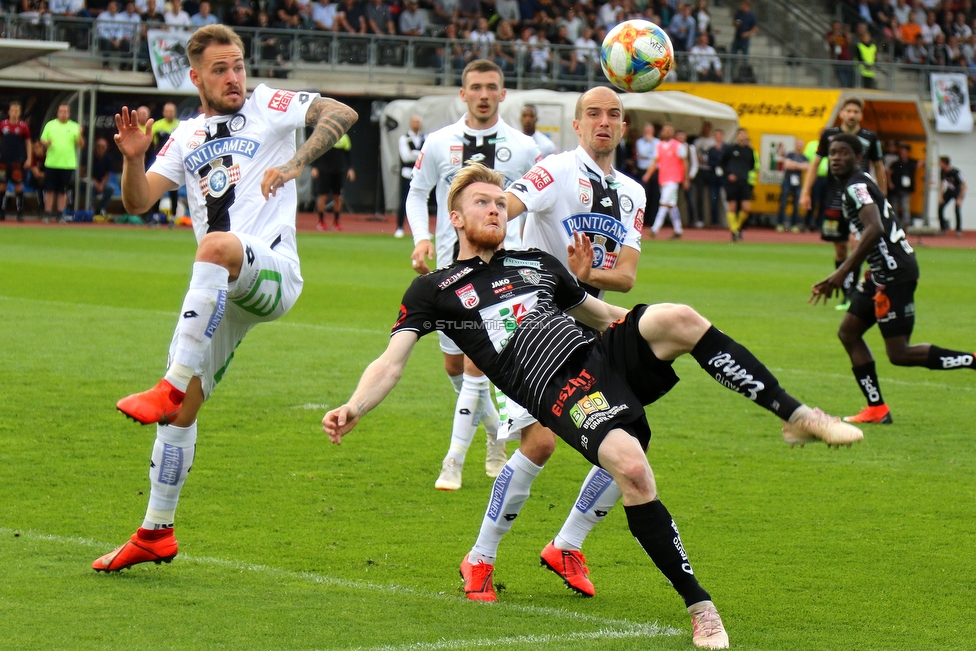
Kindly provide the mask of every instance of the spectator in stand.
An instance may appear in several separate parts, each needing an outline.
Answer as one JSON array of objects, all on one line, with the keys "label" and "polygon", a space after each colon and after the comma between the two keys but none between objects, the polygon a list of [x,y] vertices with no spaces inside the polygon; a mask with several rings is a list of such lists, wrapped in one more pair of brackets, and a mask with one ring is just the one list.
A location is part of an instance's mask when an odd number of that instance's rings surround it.
[{"label": "spectator in stand", "polygon": [[400,34],[407,36],[424,36],[430,26],[426,11],[419,10],[417,0],[405,0],[404,7],[399,16],[398,20]]},{"label": "spectator in stand", "polygon": [[117,1],[113,0],[108,3],[107,10],[98,16],[95,22],[95,27],[100,51],[103,55],[103,68],[110,68],[114,58],[130,53],[131,47],[131,39],[127,21],[119,14]]},{"label": "spectator in stand", "polygon": [[739,10],[733,15],[733,25],[735,29],[735,34],[730,53],[734,55],[737,54],[748,55],[751,41],[758,31],[758,21],[755,15],[751,10],[751,6],[748,0],[742,0],[739,6]]},{"label": "spectator in stand", "polygon": [[[335,31],[337,24],[337,6],[329,0],[320,0],[314,6],[312,10],[312,18],[313,28],[322,31]],[[403,24],[403,19],[401,16],[401,27]],[[415,10],[417,4],[413,3]]]},{"label": "spectator in stand", "polygon": [[365,34],[367,27],[364,8],[361,3],[356,0],[343,0],[342,7],[337,11],[336,21],[337,27],[334,31],[358,34]]},{"label": "spectator in stand", "polygon": [[[373,0],[366,6],[365,13],[367,25],[367,33],[383,35],[396,35],[396,30],[390,6],[386,4],[384,0]],[[296,0],[289,0],[293,2]]]},{"label": "spectator in stand", "polygon": [[146,6],[140,17],[143,28],[143,37],[145,40],[145,29],[157,29],[164,24],[164,15],[159,11],[156,0],[146,0],[145,4]]},{"label": "spectator in stand", "polygon": [[870,29],[874,29],[874,22],[872,12],[872,7],[869,0],[858,0],[856,8],[857,19],[854,24],[859,23],[867,25]]},{"label": "spectator in stand", "polygon": [[[40,137],[40,141],[46,149],[45,168],[45,195],[44,199],[45,213],[43,220],[46,224],[51,218],[61,221],[67,202],[67,192],[78,166],[78,148],[85,146],[80,124],[70,119],[70,106],[64,103],[59,105],[56,118],[45,125]],[[56,204],[57,212],[53,211]]]},{"label": "spectator in stand", "polygon": [[952,62],[952,56],[945,39],[945,35],[940,31],[935,36],[933,44],[929,51],[928,61],[926,61],[927,65],[942,67],[947,67]]},{"label": "spectator in stand", "polygon": [[915,13],[912,8],[908,0],[896,0],[896,2],[892,4],[892,13],[896,21],[897,25],[901,26],[907,23],[909,19],[909,16]]},{"label": "spectator in stand", "polygon": [[469,33],[468,37],[472,44],[472,48],[475,58],[481,59],[485,59],[489,58],[495,38],[494,33],[490,31],[488,21],[485,17],[478,17],[476,23],[476,28]]},{"label": "spectator in stand", "polygon": [[491,59],[501,68],[505,74],[514,73],[516,69],[515,38],[514,30],[511,23],[506,20],[501,20],[498,25],[496,39],[492,47],[492,54]]},{"label": "spectator in stand", "polygon": [[551,60],[551,51],[549,47],[549,42],[545,36],[545,32],[540,30],[537,34],[533,36],[535,45],[529,51],[529,73],[541,76],[545,81],[549,68],[549,64]]},{"label": "spectator in stand", "polygon": [[[781,185],[781,194],[777,219],[776,232],[783,232],[787,229],[795,233],[800,231],[799,224],[800,220],[799,213],[799,197],[804,175],[809,166],[809,162],[804,153],[804,142],[797,138],[794,145],[794,151],[787,154],[784,160],[784,173]],[[784,223],[787,204],[791,196],[793,204],[792,216],[788,225]]]},{"label": "spectator in stand", "polygon": [[301,7],[296,0],[280,0],[274,4],[276,6],[274,27],[282,29],[300,29],[303,25],[303,19]]},{"label": "spectator in stand", "polygon": [[433,21],[439,25],[444,25],[456,23],[459,17],[458,0],[433,0],[432,6],[433,16]]},{"label": "spectator in stand", "polygon": [[29,124],[22,120],[22,107],[20,102],[14,101],[9,104],[7,119],[0,121],[0,221],[6,220],[7,192],[8,182],[14,186],[17,221],[23,221],[24,196],[24,182],[26,174],[33,164],[32,157],[33,144]]},{"label": "spectator in stand", "polygon": [[570,41],[574,43],[579,39],[586,24],[585,20],[581,17],[574,7],[570,7],[566,11],[565,15],[559,19],[556,26],[564,26],[567,30],[567,36]]},{"label": "spectator in stand", "polygon": [[888,3],[888,0],[873,3],[871,9],[875,34],[883,44],[889,43],[894,39],[897,27],[891,7]]},{"label": "spectator in stand", "polygon": [[714,227],[721,227],[721,215],[725,214],[723,207],[724,170],[722,166],[722,161],[725,153],[724,132],[718,128],[713,131],[714,146],[709,149],[706,157],[708,166],[710,172],[707,177],[709,192],[710,218],[710,225]]},{"label": "spectator in stand", "polygon": [[918,161],[910,157],[910,145],[902,143],[899,147],[899,158],[892,163],[888,170],[889,186],[888,198],[892,205],[898,226],[903,229],[911,226],[911,199],[915,189],[915,179],[918,166]]},{"label": "spectator in stand", "polygon": [[955,21],[952,26],[953,34],[961,40],[967,39],[973,34],[972,30],[967,23],[965,14],[961,11],[955,14]]},{"label": "spectator in stand", "polygon": [[671,20],[668,26],[668,32],[672,42],[673,47],[676,52],[685,52],[690,50],[694,45],[696,41],[696,20],[691,14],[691,7],[687,4],[682,3],[678,5],[678,11]]},{"label": "spectator in stand", "polygon": [[860,39],[855,50],[855,59],[860,62],[858,65],[861,81],[861,87],[871,89],[875,87],[876,68],[875,67],[878,51],[877,45],[873,42],[871,33],[869,29],[863,29],[860,34]]},{"label": "spectator in stand", "polygon": [[900,59],[904,57],[905,48],[914,43],[917,37],[921,36],[921,27],[916,21],[915,12],[909,12],[907,22],[900,25],[898,32],[898,36],[895,47],[895,56]]},{"label": "spectator in stand", "polygon": [[211,11],[210,1],[204,0],[199,4],[199,12],[195,14],[191,17],[191,25],[194,29],[213,24],[217,24],[217,18]]},{"label": "spectator in stand", "polygon": [[927,65],[930,55],[930,48],[925,44],[923,35],[919,34],[916,38],[914,43],[905,48],[903,59],[906,63],[913,65]]},{"label": "spectator in stand", "polygon": [[926,14],[925,23],[921,27],[921,31],[925,44],[930,47],[934,44],[936,35],[942,33],[941,28],[936,21],[936,15],[934,11],[927,11]]},{"label": "spectator in stand", "polygon": [[110,183],[112,168],[112,160],[108,153],[108,141],[103,137],[96,138],[93,154],[91,174],[93,211],[97,221],[108,221],[106,210],[114,194],[114,189]]},{"label": "spectator in stand", "polygon": [[584,27],[580,37],[575,42],[575,53],[580,70],[581,76],[586,76],[587,70],[591,68],[595,70],[599,69],[600,63],[600,53],[599,44],[593,39],[593,30],[589,27]]},{"label": "spectator in stand", "polygon": [[695,72],[698,81],[722,82],[723,77],[721,61],[718,56],[716,50],[709,43],[709,35],[705,32],[700,32],[695,46],[691,48],[689,59],[689,65]]},{"label": "spectator in stand", "polygon": [[557,27],[557,33],[551,44],[557,46],[556,55],[559,66],[559,74],[562,79],[573,78],[579,76],[579,68],[572,41],[568,39],[568,29],[564,26]]},{"label": "spectator in stand", "polygon": [[450,68],[448,75],[444,81],[444,85],[454,85],[458,76],[472,57],[470,51],[466,51],[458,34],[458,25],[452,22],[447,24],[444,31],[445,47],[436,49],[434,59],[436,68],[441,71],[447,62]]},{"label": "spectator in stand", "polygon": [[473,29],[478,18],[481,17],[481,4],[479,0],[458,0],[458,14],[457,21],[460,32],[468,32]]},{"label": "spectator in stand", "polygon": [[170,5],[169,9],[164,12],[164,22],[167,28],[177,30],[189,29],[191,26],[191,20],[187,12],[182,9],[180,0],[168,0]]},{"label": "spectator in stand", "polygon": [[597,18],[599,26],[603,27],[609,31],[611,29],[624,19],[624,12],[621,0],[610,0],[603,4],[598,11]]},{"label": "spectator in stand", "polygon": [[841,87],[848,88],[853,86],[853,69],[851,64],[852,58],[850,35],[847,26],[838,21],[833,21],[831,31],[826,34],[825,39],[830,49],[831,57],[838,62],[834,67],[836,76]]},{"label": "spectator in stand", "polygon": [[495,5],[495,12],[500,21],[506,21],[513,25],[518,25],[521,21],[521,12],[519,0],[496,0]]},{"label": "spectator in stand", "polygon": [[712,19],[708,10],[708,0],[699,0],[695,13],[696,23],[696,29],[698,34],[703,33],[707,34],[709,39],[709,45],[714,46],[714,39],[711,28],[711,21]]}]

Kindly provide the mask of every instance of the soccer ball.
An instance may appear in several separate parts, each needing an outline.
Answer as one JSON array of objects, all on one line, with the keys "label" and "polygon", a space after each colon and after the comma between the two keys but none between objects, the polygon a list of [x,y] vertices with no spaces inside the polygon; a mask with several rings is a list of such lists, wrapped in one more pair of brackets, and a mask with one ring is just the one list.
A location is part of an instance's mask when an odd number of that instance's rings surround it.
[{"label": "soccer ball", "polygon": [[672,44],[666,32],[660,27],[652,22],[641,20],[628,20],[617,25],[609,32],[603,42],[601,52],[601,66],[606,77],[616,87],[629,92],[647,92],[657,87],[669,73],[674,65],[674,53]]}]

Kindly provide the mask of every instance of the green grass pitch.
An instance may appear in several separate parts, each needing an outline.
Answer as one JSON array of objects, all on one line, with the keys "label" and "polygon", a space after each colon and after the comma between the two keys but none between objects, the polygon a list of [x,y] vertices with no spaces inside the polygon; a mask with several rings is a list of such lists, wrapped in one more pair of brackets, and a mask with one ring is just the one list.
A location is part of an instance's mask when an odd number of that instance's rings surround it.
[{"label": "green grass pitch", "polygon": [[[459,589],[458,563],[475,539],[491,485],[483,470],[484,435],[475,437],[460,492],[437,492],[432,487],[448,444],[454,398],[434,336],[420,341],[399,388],[336,448],[319,428],[323,413],[347,399],[365,366],[382,351],[408,281],[410,241],[370,236],[300,236],[305,292],[288,317],[252,331],[200,420],[197,456],[176,517],[180,554],[171,565],[142,565],[117,575],[95,574],[90,562],[124,541],[142,521],[148,493],[147,466],[155,429],[136,426],[114,410],[115,400],[158,381],[196,247],[189,231],[6,227],[0,237],[0,649],[246,649],[407,651],[481,649],[691,649],[689,619],[680,600],[630,536],[622,508],[615,509],[585,545],[598,595],[582,600],[538,564],[538,553],[559,529],[588,467],[579,455],[561,443],[501,548],[496,573],[499,604],[468,604]],[[770,651],[972,649],[976,635],[976,552],[974,414],[976,378],[972,372],[897,368],[879,358],[880,385],[896,419],[892,426],[868,426],[864,444],[838,451],[815,445],[791,450],[782,442],[775,417],[715,383],[688,357],[675,363],[683,382],[648,411],[654,434],[648,454],[663,498],[678,524],[698,576],[723,614],[734,648]],[[647,242],[642,255],[637,286],[628,296],[610,295],[615,303],[688,302],[756,353],[795,396],[837,415],[852,413],[864,406],[835,333],[840,313],[806,305],[810,285],[830,271],[831,251],[825,246]],[[916,339],[970,352],[976,344],[973,251],[921,248]],[[876,329],[867,338],[876,353],[883,349]]]}]

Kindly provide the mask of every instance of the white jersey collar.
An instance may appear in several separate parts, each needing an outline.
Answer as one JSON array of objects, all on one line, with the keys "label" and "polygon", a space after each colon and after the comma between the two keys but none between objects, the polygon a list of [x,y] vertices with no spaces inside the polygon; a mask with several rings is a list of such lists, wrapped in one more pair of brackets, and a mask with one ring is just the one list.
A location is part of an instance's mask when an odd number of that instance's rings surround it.
[{"label": "white jersey collar", "polygon": [[611,167],[611,173],[607,174],[603,174],[601,168],[589,155],[581,145],[578,145],[575,151],[577,158],[592,171],[602,176],[604,186],[608,186],[610,182],[615,182],[617,177],[617,171]]}]

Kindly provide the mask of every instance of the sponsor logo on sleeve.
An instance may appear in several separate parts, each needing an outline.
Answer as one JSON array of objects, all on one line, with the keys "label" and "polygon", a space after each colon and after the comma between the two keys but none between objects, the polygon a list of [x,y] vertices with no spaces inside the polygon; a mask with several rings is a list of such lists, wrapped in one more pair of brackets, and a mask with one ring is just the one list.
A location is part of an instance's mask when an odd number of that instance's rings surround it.
[{"label": "sponsor logo on sleeve", "polygon": [[470,283],[456,290],[456,293],[464,307],[470,310],[480,304],[480,298],[472,283]]},{"label": "sponsor logo on sleeve", "polygon": [[859,206],[861,206],[874,203],[866,183],[858,183],[850,186],[850,194],[857,202]]},{"label": "sponsor logo on sleeve", "polygon": [[171,145],[173,141],[172,135],[166,142],[160,151],[158,152],[157,157],[163,157],[166,153]]},{"label": "sponsor logo on sleeve", "polygon": [[533,184],[536,190],[540,191],[542,190],[554,182],[554,179],[550,173],[542,167],[537,165],[524,175],[523,179]]},{"label": "sponsor logo on sleeve", "polygon": [[292,100],[295,96],[294,92],[282,90],[277,90],[273,95],[269,101],[268,108],[277,111],[286,112]]},{"label": "sponsor logo on sleeve", "polygon": [[414,165],[414,168],[418,170],[421,168],[422,162],[424,157],[424,153],[420,152],[416,161]]},{"label": "sponsor logo on sleeve", "polygon": [[644,210],[639,208],[635,217],[634,226],[635,230],[641,234],[644,223]]},{"label": "sponsor logo on sleeve", "polygon": [[438,284],[439,289],[445,289],[473,271],[473,268],[469,267],[465,267],[449,276]]}]

